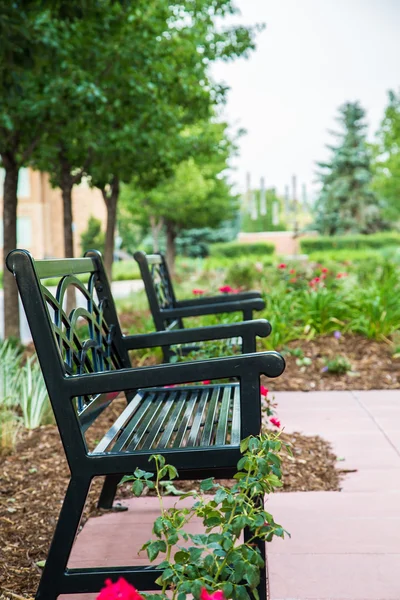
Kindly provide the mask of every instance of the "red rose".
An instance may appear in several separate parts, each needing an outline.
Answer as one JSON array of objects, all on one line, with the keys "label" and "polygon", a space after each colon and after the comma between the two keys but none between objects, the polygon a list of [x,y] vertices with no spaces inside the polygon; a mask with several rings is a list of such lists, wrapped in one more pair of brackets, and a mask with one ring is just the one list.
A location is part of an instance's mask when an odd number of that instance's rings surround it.
[{"label": "red rose", "polygon": [[279,420],[280,419],[278,419],[274,417],[273,416],[270,420],[271,423],[278,428],[282,427],[281,426],[281,424]]},{"label": "red rose", "polygon": [[210,594],[205,588],[202,588],[200,596],[201,600],[225,600],[222,590],[218,590]]},{"label": "red rose", "polygon": [[222,293],[230,293],[234,292],[233,288],[231,286],[227,285],[226,285],[221,287],[220,286],[219,291]]},{"label": "red rose", "polygon": [[97,600],[143,600],[143,598],[135,588],[131,585],[124,579],[120,578],[115,584],[109,578],[105,582],[106,587],[102,589],[100,593],[97,597]]},{"label": "red rose", "polygon": [[198,288],[194,289],[193,288],[192,293],[195,295],[202,295],[206,292],[204,290],[200,289],[196,289]]},{"label": "red rose", "polygon": [[267,397],[265,396],[267,396],[269,391],[265,386],[261,385],[260,388],[260,392],[261,396]]}]

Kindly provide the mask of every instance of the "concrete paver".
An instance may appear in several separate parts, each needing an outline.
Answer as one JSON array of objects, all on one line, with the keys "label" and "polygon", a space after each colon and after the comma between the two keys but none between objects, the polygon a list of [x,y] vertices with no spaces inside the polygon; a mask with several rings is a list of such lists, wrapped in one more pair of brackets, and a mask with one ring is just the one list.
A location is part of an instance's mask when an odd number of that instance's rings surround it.
[{"label": "concrete paver", "polygon": [[[270,600],[400,600],[400,582],[398,575],[400,560],[400,390],[363,392],[276,392],[279,418],[287,431],[300,431],[312,435],[318,434],[331,442],[338,457],[343,458],[337,465],[342,469],[358,469],[344,478],[341,492],[300,492],[271,495],[267,501],[267,509],[291,534],[291,538],[277,539],[268,545],[268,569],[270,585]],[[130,511],[123,513],[114,513],[89,520],[78,537],[69,566],[95,566],[132,564],[132,559],[143,542],[149,538],[152,523],[158,514],[158,507],[156,498],[128,500]],[[96,594],[79,595],[79,600],[95,600]],[[61,596],[62,600],[72,600],[73,596]],[[200,528],[200,523],[193,523],[195,530]],[[177,502],[174,497],[167,502]]]}]

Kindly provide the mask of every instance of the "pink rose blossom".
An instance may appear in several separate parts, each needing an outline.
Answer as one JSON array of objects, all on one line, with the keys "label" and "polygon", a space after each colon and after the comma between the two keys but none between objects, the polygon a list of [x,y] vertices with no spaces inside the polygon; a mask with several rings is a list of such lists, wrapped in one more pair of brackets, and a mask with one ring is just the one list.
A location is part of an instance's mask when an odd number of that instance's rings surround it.
[{"label": "pink rose blossom", "polygon": [[265,396],[267,396],[269,391],[265,386],[261,385],[260,388],[260,392],[261,396],[267,397]]},{"label": "pink rose blossom", "polygon": [[143,598],[136,589],[123,578],[119,578],[119,580],[114,584],[109,578],[105,582],[106,587],[101,590],[99,595],[97,596],[97,600],[143,600]]},{"label": "pink rose blossom", "polygon": [[225,598],[222,590],[218,590],[210,594],[205,588],[202,588],[200,596],[201,600],[225,600]]},{"label": "pink rose blossom", "polygon": [[203,385],[207,385],[211,383],[211,380],[203,380],[202,383]]},{"label": "pink rose blossom", "polygon": [[202,295],[206,292],[204,290],[195,288],[195,289],[192,290],[192,294],[195,295]]},{"label": "pink rose blossom", "polygon": [[273,416],[270,420],[271,423],[278,428],[282,427],[281,426],[281,424],[279,420],[280,419],[278,419],[274,417]]},{"label": "pink rose blossom", "polygon": [[293,274],[292,275],[296,274],[296,273],[295,269],[290,269],[289,272],[289,274]]},{"label": "pink rose blossom", "polygon": [[233,293],[234,291],[234,290],[231,286],[227,285],[220,287],[219,290],[222,293]]},{"label": "pink rose blossom", "polygon": [[276,267],[279,269],[283,269],[287,268],[287,264],[283,263],[281,263]]}]

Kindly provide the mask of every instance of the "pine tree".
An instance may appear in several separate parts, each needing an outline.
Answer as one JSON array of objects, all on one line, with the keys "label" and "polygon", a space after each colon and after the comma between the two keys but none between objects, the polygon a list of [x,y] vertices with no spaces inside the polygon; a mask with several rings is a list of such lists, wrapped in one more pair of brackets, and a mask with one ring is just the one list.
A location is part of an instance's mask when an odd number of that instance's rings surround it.
[{"label": "pine tree", "polygon": [[334,134],[340,139],[337,146],[327,146],[332,152],[331,162],[317,163],[321,170],[319,176],[322,186],[316,208],[316,220],[315,225],[320,233],[331,235],[343,233],[369,233],[386,228],[380,216],[381,210],[376,197],[370,187],[372,176],[370,148],[367,144],[365,130],[366,126],[364,120],[365,112],[358,102],[343,104],[339,109],[340,116],[336,119],[342,126],[343,132]]}]

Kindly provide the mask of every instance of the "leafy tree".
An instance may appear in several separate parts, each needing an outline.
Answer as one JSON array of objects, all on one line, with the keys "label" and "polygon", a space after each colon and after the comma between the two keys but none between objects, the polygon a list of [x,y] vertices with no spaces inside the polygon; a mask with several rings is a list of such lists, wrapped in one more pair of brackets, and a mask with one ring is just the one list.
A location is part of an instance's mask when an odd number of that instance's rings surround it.
[{"label": "leafy tree", "polygon": [[336,146],[328,146],[332,153],[332,159],[327,163],[317,163],[321,169],[319,176],[322,186],[316,205],[316,228],[322,233],[330,235],[349,232],[371,233],[385,227],[381,217],[381,210],[376,197],[371,188],[372,173],[371,164],[371,151],[366,141],[364,116],[365,112],[359,102],[345,104],[340,107],[338,121],[342,125],[343,132],[333,134],[340,140]]},{"label": "leafy tree", "polygon": [[195,3],[139,0],[119,3],[105,0],[100,4],[104,9],[104,19],[82,21],[72,61],[78,74],[78,85],[92,85],[97,106],[86,102],[77,110],[67,101],[59,108],[66,111],[41,146],[37,165],[50,172],[53,183],[61,187],[64,201],[65,251],[69,256],[72,251],[72,230],[71,195],[73,186],[84,173],[89,174],[93,185],[101,189],[107,209],[108,218],[106,234],[105,261],[107,272],[111,272],[117,204],[121,183],[135,176],[142,189],[150,189],[172,174],[174,165],[182,161],[184,144],[178,134],[189,123],[208,116],[212,106],[223,98],[226,88],[212,83],[208,75],[209,63],[219,58],[227,59],[243,55],[254,46],[252,28],[236,27],[222,30],[216,23],[217,19],[235,11],[232,0],[200,0]]},{"label": "leafy tree", "polygon": [[390,221],[398,221],[400,217],[400,94],[389,91],[389,101],[385,111],[384,117],[378,132],[378,143],[375,147],[375,151],[373,188],[379,198],[384,201],[384,215]]},{"label": "leafy tree", "polygon": [[[74,72],[68,60],[81,18],[95,18],[98,4],[95,0],[83,0],[72,3],[67,0],[16,0],[12,2],[0,0],[0,95],[1,99],[0,122],[0,155],[5,174],[3,194],[4,255],[16,247],[17,184],[20,167],[27,165],[33,153],[50,127],[54,125],[53,115],[65,101],[65,89],[75,98],[76,107],[88,93],[88,87],[74,86]],[[5,269],[4,276],[4,309],[5,337],[19,337],[19,321],[17,288],[11,274]]]},{"label": "leafy tree", "polygon": [[105,237],[104,233],[101,228],[101,221],[92,215],[89,218],[87,228],[81,235],[81,248],[83,253],[91,249],[96,249],[104,252]]},{"label": "leafy tree", "polygon": [[227,135],[226,124],[208,121],[197,124],[181,133],[187,144],[189,156],[175,167],[173,175],[152,189],[146,191],[134,179],[130,185],[124,188],[123,197],[124,209],[130,211],[132,218],[141,224],[143,228],[150,226],[156,251],[158,247],[158,236],[163,228],[166,232],[166,256],[171,269],[173,270],[176,251],[175,243],[178,235],[184,230],[208,227],[215,228],[228,219],[234,217],[238,207],[237,198],[232,194],[230,186],[224,174],[229,156],[235,151],[235,144]]}]

